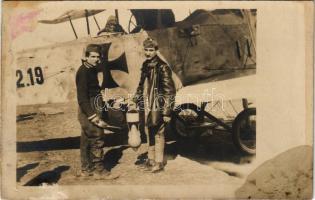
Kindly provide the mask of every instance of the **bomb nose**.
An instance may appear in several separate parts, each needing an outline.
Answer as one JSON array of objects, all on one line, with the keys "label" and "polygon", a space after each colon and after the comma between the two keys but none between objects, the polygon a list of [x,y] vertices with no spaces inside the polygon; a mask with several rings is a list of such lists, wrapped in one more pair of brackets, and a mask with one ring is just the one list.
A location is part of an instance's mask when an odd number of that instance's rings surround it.
[{"label": "bomb nose", "polygon": [[128,135],[128,143],[131,147],[136,148],[140,146],[141,144],[141,140],[140,133],[138,129],[135,124],[133,124],[130,129]]}]

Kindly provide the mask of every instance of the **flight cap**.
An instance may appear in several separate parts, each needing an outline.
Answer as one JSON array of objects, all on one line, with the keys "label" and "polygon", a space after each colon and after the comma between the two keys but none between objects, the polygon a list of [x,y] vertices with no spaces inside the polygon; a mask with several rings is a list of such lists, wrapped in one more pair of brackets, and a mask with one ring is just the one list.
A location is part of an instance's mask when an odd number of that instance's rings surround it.
[{"label": "flight cap", "polygon": [[158,47],[158,45],[156,41],[151,38],[146,38],[148,39],[144,40],[143,44],[144,48],[153,48],[157,49]]}]

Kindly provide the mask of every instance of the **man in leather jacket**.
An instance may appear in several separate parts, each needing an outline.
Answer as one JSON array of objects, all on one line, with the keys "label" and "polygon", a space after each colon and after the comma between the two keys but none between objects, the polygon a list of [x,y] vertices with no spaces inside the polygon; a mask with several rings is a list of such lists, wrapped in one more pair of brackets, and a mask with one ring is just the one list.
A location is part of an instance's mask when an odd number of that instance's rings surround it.
[{"label": "man in leather jacket", "polygon": [[[143,43],[146,59],[143,64],[141,70],[141,78],[134,99],[137,103],[141,102],[144,103],[144,108],[148,113],[146,120],[146,129],[148,141],[148,159],[144,166],[145,166],[146,170],[154,173],[162,171],[164,168],[164,153],[165,139],[164,135],[165,125],[171,120],[171,112],[174,105],[175,95],[176,91],[174,82],[172,78],[172,71],[168,64],[161,59],[157,54],[158,47],[157,42],[150,38],[147,38]],[[145,92],[148,95],[144,95]]]}]

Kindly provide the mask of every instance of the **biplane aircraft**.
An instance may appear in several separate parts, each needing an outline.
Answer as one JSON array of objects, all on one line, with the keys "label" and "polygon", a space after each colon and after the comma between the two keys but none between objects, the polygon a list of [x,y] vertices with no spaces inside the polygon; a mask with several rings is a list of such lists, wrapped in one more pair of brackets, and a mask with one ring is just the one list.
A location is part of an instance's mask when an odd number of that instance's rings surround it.
[{"label": "biplane aircraft", "polygon": [[[74,40],[36,48],[28,49],[18,52],[16,62],[18,68],[16,72],[17,80],[17,102],[21,105],[26,103],[39,104],[76,101],[75,74],[84,57],[84,48],[90,43],[102,45],[101,62],[99,66],[102,89],[109,88],[119,88],[121,95],[134,93],[140,77],[140,68],[144,59],[142,43],[148,36],[154,39],[159,43],[159,54],[172,68],[176,85],[180,90],[201,84],[224,80],[228,81],[236,78],[256,74],[256,10],[241,10],[237,9],[221,10],[196,10],[181,21],[176,21],[172,9],[131,9],[129,22],[127,30],[108,33],[104,32],[93,36],[90,31],[90,24],[95,22],[101,33],[102,32],[95,17],[106,10],[71,10],[54,19],[37,21],[40,23],[53,25],[60,23],[69,23],[74,34]],[[198,117],[189,122],[182,117],[179,112],[174,112],[175,128],[184,136],[183,130],[201,127],[222,127],[230,132],[234,132],[236,143],[243,152],[254,154],[255,150],[255,136],[250,138],[254,141],[249,147],[244,142],[240,142],[240,134],[244,120],[249,127],[249,118],[256,114],[256,110],[248,108],[247,100],[243,99],[244,110],[236,118],[233,123],[233,127],[225,122],[204,111],[206,103],[198,106],[192,102],[178,105],[183,109],[192,109]],[[81,18],[86,18],[87,36],[79,39],[72,21]],[[115,16],[119,23],[119,15],[116,9]],[[205,118],[212,120],[206,125]],[[179,123],[183,124],[184,128],[177,127]]]}]

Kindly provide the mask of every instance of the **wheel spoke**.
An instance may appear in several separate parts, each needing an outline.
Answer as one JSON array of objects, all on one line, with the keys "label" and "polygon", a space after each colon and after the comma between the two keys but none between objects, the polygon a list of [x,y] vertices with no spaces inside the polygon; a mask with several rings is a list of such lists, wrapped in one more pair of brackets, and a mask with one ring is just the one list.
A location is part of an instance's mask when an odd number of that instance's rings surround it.
[{"label": "wheel spoke", "polygon": [[178,134],[185,137],[190,137],[196,135],[197,131],[196,129],[190,129],[188,128],[189,126],[197,123],[198,115],[198,114],[195,110],[191,109],[183,109],[179,111],[178,115],[177,116],[181,119],[176,120],[175,124]]}]

